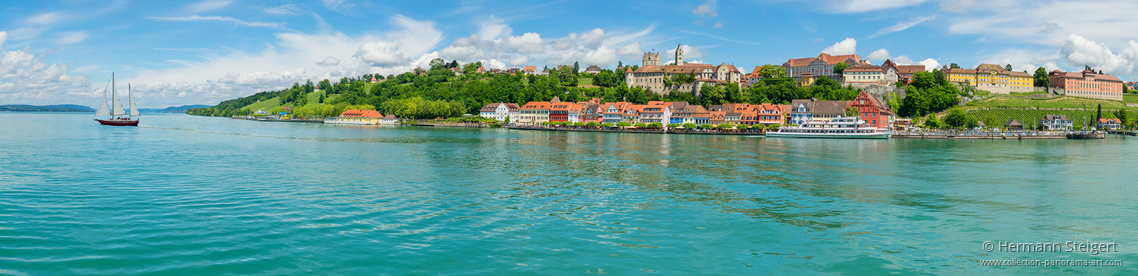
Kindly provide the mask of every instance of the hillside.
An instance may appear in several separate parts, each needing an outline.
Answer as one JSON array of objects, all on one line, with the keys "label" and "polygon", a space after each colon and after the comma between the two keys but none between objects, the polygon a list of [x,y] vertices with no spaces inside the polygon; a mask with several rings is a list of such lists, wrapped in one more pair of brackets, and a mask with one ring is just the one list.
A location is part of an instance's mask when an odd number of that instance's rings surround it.
[{"label": "hillside", "polygon": [[93,112],[97,111],[94,109],[86,106],[76,105],[47,105],[43,106],[21,105],[0,105],[0,112],[4,111],[13,112]]},{"label": "hillside", "polygon": [[[985,122],[990,127],[999,127],[1014,119],[1018,121],[1028,128],[1038,125],[1038,121],[1047,115],[1067,115],[1076,127],[1084,125],[1084,116],[1088,126],[1092,126],[1100,104],[1102,109],[1102,118],[1117,118],[1116,111],[1125,110],[1130,114],[1138,114],[1138,107],[1127,107],[1124,102],[1118,101],[1064,96],[1048,98],[1031,98],[1024,94],[1022,95],[997,95],[981,100],[974,101],[962,108],[971,119]],[[1135,116],[1131,115],[1126,121],[1132,122]],[[946,112],[939,115],[946,115]],[[1086,108],[1084,113],[1084,103]]]}]

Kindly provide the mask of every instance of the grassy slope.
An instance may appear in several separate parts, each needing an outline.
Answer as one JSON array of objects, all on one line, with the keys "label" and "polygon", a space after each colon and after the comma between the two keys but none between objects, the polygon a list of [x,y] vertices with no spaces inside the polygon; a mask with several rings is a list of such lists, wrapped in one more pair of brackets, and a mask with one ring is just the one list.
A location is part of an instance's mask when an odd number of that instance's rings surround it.
[{"label": "grassy slope", "polygon": [[[263,109],[267,111],[277,106],[281,106],[279,97],[268,100],[252,104],[251,104],[242,108],[243,110],[252,111]],[[311,93],[307,94],[308,100],[308,104],[304,106],[310,108],[322,105],[318,102],[320,95],[325,92],[322,90],[318,90]],[[340,96],[339,93],[326,97],[325,102],[328,102]],[[293,104],[288,104],[283,106],[294,107]]]},{"label": "grassy slope", "polygon": [[[1125,108],[1129,111],[1138,111],[1138,108],[1125,107],[1125,103],[1118,101],[1073,97],[1061,97],[1049,99],[1030,99],[1020,96],[999,95],[988,99],[978,101],[972,106],[964,107],[968,115],[978,120],[983,121],[991,127],[1001,126],[1014,118],[1026,126],[1032,126],[1038,124],[1038,120],[1047,115],[1066,115],[1074,121],[1074,125],[1079,126],[1083,125],[1083,104],[1086,104],[1088,120],[1093,119],[1099,104],[1103,105],[1103,118],[1113,118],[1113,112]],[[1060,108],[1066,110],[1055,110]]]},{"label": "grassy slope", "polygon": [[1138,94],[1134,94],[1126,93],[1128,94],[1124,94],[1124,102],[1129,103],[1138,103]]}]

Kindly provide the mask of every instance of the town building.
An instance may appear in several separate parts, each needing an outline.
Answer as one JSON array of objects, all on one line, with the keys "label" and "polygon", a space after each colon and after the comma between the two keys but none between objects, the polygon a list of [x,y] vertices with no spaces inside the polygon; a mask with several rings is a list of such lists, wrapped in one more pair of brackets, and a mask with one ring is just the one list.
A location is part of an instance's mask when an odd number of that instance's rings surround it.
[{"label": "town building", "polygon": [[984,90],[996,93],[1006,94],[1012,92],[1027,92],[1034,91],[1033,82],[1033,76],[1025,72],[1010,71],[1006,71],[1004,66],[993,64],[981,64],[974,69],[952,68],[946,68],[942,70],[948,80],[962,86],[970,86],[980,90]]},{"label": "town building", "polygon": [[1023,124],[1014,119],[1011,119],[1008,123],[1003,126],[1007,130],[1023,130]]},{"label": "town building", "polygon": [[[704,124],[710,124],[711,114],[707,109],[699,105],[692,105],[685,102],[681,102],[679,103],[674,103],[672,111],[672,123],[677,123],[684,124],[691,123],[699,125]],[[677,122],[674,118],[676,117],[682,118]]]},{"label": "town building", "polygon": [[517,124],[526,125],[539,125],[549,121],[550,107],[550,102],[529,102],[520,108],[519,121],[518,119]]},{"label": "town building", "polygon": [[602,70],[599,66],[595,65],[591,65],[587,67],[584,72],[586,73],[593,74],[599,74]]},{"label": "town building", "polygon": [[379,124],[384,125],[394,125],[398,123],[399,119],[394,115],[389,113],[379,120]]},{"label": "town building", "polygon": [[528,75],[534,75],[537,73],[536,70],[536,66],[526,66],[523,68],[523,72]]},{"label": "town building", "polygon": [[925,65],[898,65],[897,67],[898,81],[901,81],[905,83],[909,83],[912,82],[914,76],[917,72],[921,72],[926,70]]},{"label": "town building", "polygon": [[854,101],[820,101],[816,99],[794,99],[791,105],[791,119],[789,123],[799,125],[814,120],[828,121],[840,117],[844,117],[846,109],[852,105]]},{"label": "town building", "polygon": [[1081,72],[1063,72],[1056,70],[1049,73],[1050,83],[1050,89],[1054,92],[1062,95],[1122,101],[1125,88],[1123,82],[1116,76],[1102,74],[1098,74],[1089,70],[1085,70]]},{"label": "town building", "polygon": [[550,102],[549,111],[549,122],[570,122],[569,117],[570,110],[573,104],[574,103],[568,102],[561,102],[558,97],[554,97],[554,99]]},{"label": "town building", "polygon": [[1109,118],[1105,118],[1103,119],[1099,119],[1099,128],[1113,130],[1121,128],[1121,122],[1119,119]]},{"label": "town building", "polygon": [[[742,88],[742,74],[735,65],[723,63],[717,66],[709,64],[688,63],[683,60],[683,53],[682,44],[676,48],[675,64],[661,65],[659,53],[645,53],[640,67],[636,70],[632,70],[632,67],[628,67],[625,72],[625,81],[629,88],[638,86],[661,95],[666,94],[672,90],[697,94],[700,87],[706,83],[721,84],[734,83]],[[694,77],[694,82],[672,83],[673,75],[683,74]]]},{"label": "town building", "polygon": [[384,116],[375,110],[345,110],[341,115],[334,120],[326,120],[325,123],[340,124],[349,124],[372,125],[377,125]]},{"label": "town building", "polygon": [[640,119],[641,113],[643,109],[647,105],[638,105],[630,104],[624,111],[623,116],[622,114],[621,122],[626,122],[632,124],[641,122]]},{"label": "town building", "polygon": [[1040,126],[1044,127],[1044,129],[1051,130],[1069,130],[1073,128],[1073,120],[1069,119],[1067,115],[1047,115],[1039,121]]},{"label": "town building", "polygon": [[847,68],[843,71],[844,78],[841,83],[855,87],[864,88],[873,85],[889,86],[896,82],[898,78],[895,66],[889,61],[889,65],[877,66],[866,64],[855,65]]},{"label": "town building", "polygon": [[487,73],[487,70],[483,67],[478,67],[476,70],[477,73]]},{"label": "town building", "polygon": [[640,110],[639,122],[648,123],[654,123],[669,124],[671,120],[670,119],[672,115],[671,108],[674,103],[659,101],[651,101]]},{"label": "town building", "polygon": [[876,97],[863,90],[859,94],[854,100],[851,106],[858,109],[861,120],[874,127],[885,129],[892,125],[893,116],[893,112]]},{"label": "town building", "polygon": [[605,123],[617,123],[623,120],[624,113],[630,104],[626,102],[615,102],[613,103],[607,103],[603,105],[602,122]]},{"label": "town building", "polygon": [[510,103],[492,103],[487,105],[480,109],[480,116],[486,118],[491,118],[500,121],[505,121],[507,117],[513,115],[515,120],[520,108],[516,104]]},{"label": "town building", "polygon": [[823,76],[836,80],[842,80],[841,75],[834,73],[834,66],[840,63],[845,63],[852,66],[855,65],[864,64],[860,56],[856,54],[835,56],[824,53],[822,53],[817,56],[810,58],[790,59],[782,65],[786,70],[787,77],[795,78],[797,82],[802,83],[804,77],[810,77],[811,79]]}]

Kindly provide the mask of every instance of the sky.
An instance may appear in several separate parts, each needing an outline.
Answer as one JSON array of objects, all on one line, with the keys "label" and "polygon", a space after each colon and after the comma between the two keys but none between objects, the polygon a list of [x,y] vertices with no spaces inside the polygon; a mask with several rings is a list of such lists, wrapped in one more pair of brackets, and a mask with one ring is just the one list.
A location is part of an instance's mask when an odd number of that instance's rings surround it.
[{"label": "sky", "polygon": [[580,63],[612,69],[620,62],[639,65],[645,51],[661,52],[665,63],[671,60],[676,46],[683,43],[686,61],[713,64],[734,64],[746,73],[763,64],[780,65],[790,59],[829,54],[857,54],[877,65],[888,58],[899,64],[924,64],[930,68],[952,63],[971,69],[980,63],[1011,64],[1015,70],[1081,70],[1085,64],[1132,82],[1138,75],[1138,0],[1077,1],[1015,0],[835,0],[671,1],[649,0],[607,1],[395,1],[357,0],[281,1],[209,0],[200,1],[48,0],[44,1],[4,1],[0,10],[0,104],[62,104],[97,105],[114,73],[119,92],[129,84],[139,107],[152,108],[194,104],[210,104],[256,93],[290,87],[293,83],[356,76],[370,73],[397,74],[426,66],[434,57],[462,63],[481,61],[488,69]]}]

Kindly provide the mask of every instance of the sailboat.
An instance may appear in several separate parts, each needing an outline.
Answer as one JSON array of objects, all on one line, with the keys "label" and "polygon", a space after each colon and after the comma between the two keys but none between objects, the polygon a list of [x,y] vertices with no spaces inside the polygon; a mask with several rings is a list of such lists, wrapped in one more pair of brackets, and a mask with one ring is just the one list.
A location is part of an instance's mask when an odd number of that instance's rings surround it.
[{"label": "sailboat", "polygon": [[[140,114],[133,100],[129,84],[128,85],[128,97],[130,110],[129,115],[123,108],[121,102],[115,93],[114,75],[112,72],[111,87],[112,109],[108,108],[106,95],[104,90],[104,96],[96,112],[95,117],[108,116],[112,117],[108,119],[93,119],[103,125],[122,126],[137,126],[140,121],[136,118],[132,119],[131,117],[140,117]],[[128,115],[127,117],[123,117],[120,115]]]}]

